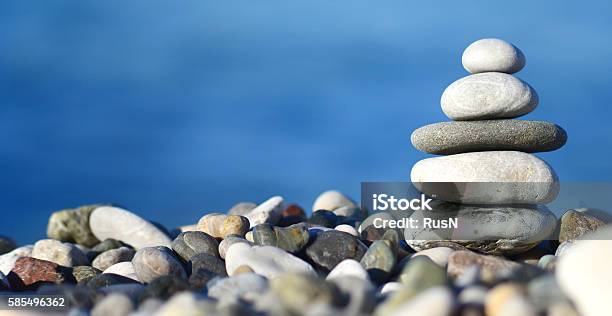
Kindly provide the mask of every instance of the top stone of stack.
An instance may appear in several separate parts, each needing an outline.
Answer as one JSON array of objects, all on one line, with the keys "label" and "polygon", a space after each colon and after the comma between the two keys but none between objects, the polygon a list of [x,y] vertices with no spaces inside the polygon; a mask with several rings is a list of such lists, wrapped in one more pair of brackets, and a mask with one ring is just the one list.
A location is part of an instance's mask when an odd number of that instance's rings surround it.
[{"label": "top stone of stack", "polygon": [[500,72],[510,74],[518,72],[525,66],[526,60],[524,54],[515,46],[503,40],[492,38],[478,40],[468,46],[464,52],[462,58],[463,67],[472,74],[487,72]]},{"label": "top stone of stack", "polygon": [[531,112],[537,107],[539,101],[537,93],[529,84],[511,75],[525,67],[525,58],[522,52],[513,45],[502,40],[496,39],[482,39],[471,44],[464,52],[462,59],[463,67],[472,74],[451,83],[444,92],[441,98],[442,111],[451,119],[457,121],[503,119],[513,118],[521,116]]}]

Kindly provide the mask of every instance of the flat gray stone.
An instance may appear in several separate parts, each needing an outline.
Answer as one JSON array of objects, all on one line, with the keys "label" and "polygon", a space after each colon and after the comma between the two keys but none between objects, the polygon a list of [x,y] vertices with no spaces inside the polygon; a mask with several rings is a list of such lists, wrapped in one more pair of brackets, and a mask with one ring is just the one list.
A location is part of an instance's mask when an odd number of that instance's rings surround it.
[{"label": "flat gray stone", "polygon": [[435,123],[419,128],[412,133],[411,141],[415,148],[426,153],[448,155],[469,152],[502,150],[517,151],[532,153],[552,151],[560,148],[566,143],[567,135],[565,131],[556,124],[540,121],[510,120],[485,120],[483,121],[463,121]]},{"label": "flat gray stone", "polygon": [[411,173],[411,180],[418,190],[437,199],[452,202],[468,204],[544,204],[552,202],[557,196],[559,191],[559,184],[557,176],[551,167],[539,158],[531,154],[515,151],[491,151],[487,152],[479,152],[465,153],[425,159],[418,162],[413,166]]},{"label": "flat gray stone", "polygon": [[472,74],[486,72],[501,72],[510,74],[518,72],[525,66],[526,60],[524,55],[520,49],[509,43],[500,39],[492,38],[486,38],[474,42],[467,47],[462,56],[462,63],[465,69]]},{"label": "flat gray stone", "polygon": [[173,276],[179,278],[186,279],[187,277],[185,270],[179,260],[172,255],[172,251],[165,247],[147,247],[138,250],[132,260],[134,270],[139,280],[145,283],[148,283],[162,276]]},{"label": "flat gray stone", "polygon": [[[510,254],[521,253],[534,247],[541,241],[550,237],[555,230],[557,221],[553,213],[544,206],[514,206],[510,205],[496,206],[474,206],[445,203],[431,203],[433,211],[415,211],[410,217],[419,221],[419,228],[414,228],[407,227],[403,233],[407,243],[413,248],[418,251],[435,247],[440,239],[454,242],[473,250],[490,254]],[[425,218],[436,221],[451,218],[458,218],[458,225],[457,229],[433,228],[423,227]]]},{"label": "flat gray stone", "polygon": [[120,248],[108,250],[102,253],[95,258],[92,263],[93,267],[102,271],[103,271],[117,263],[122,262],[131,261],[135,254],[135,250],[127,247],[120,247]]},{"label": "flat gray stone", "polygon": [[509,74],[494,72],[486,72],[472,75],[459,79],[446,88],[441,98],[441,105],[444,113],[453,120],[481,120],[519,117],[532,111],[538,106],[538,97],[536,92],[525,82]]}]

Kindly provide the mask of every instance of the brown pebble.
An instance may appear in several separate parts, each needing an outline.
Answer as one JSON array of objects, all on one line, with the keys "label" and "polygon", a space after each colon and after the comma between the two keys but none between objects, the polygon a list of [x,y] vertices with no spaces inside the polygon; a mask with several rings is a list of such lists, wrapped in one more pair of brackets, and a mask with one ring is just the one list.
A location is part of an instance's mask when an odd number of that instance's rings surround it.
[{"label": "brown pebble", "polygon": [[248,218],[238,215],[230,215],[225,218],[222,224],[221,233],[222,237],[224,238],[230,235],[236,235],[242,237],[249,231],[250,225]]},{"label": "brown pebble", "polygon": [[466,270],[472,266],[477,265],[481,270],[481,274],[490,277],[504,276],[512,272],[511,271],[520,267],[518,263],[506,260],[500,257],[486,255],[482,255],[469,251],[455,251],[449,256],[448,263],[447,272],[450,277],[456,277],[462,274]]},{"label": "brown pebble", "polygon": [[67,282],[74,282],[70,268],[61,266],[55,263],[49,261],[28,257],[20,257],[15,263],[14,267],[9,274],[8,278],[12,288],[19,291],[24,290],[35,290],[41,285],[47,283],[53,283],[57,284]]},{"label": "brown pebble", "polygon": [[299,205],[295,204],[290,204],[282,211],[281,216],[284,217],[294,216],[299,217],[306,218],[306,215],[304,210]]}]

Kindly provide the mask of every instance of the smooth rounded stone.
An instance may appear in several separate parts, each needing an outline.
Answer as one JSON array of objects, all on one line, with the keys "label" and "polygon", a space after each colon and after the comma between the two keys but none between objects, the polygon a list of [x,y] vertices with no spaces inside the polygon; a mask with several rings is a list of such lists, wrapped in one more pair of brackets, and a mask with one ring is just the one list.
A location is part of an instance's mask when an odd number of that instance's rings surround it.
[{"label": "smooth rounded stone", "polygon": [[454,250],[450,248],[446,247],[436,247],[434,248],[426,249],[418,252],[411,255],[411,258],[415,258],[421,256],[426,256],[438,265],[442,267],[446,267],[448,263],[448,259],[450,255]]},{"label": "smooth rounded stone", "polygon": [[463,289],[459,294],[457,299],[459,303],[463,304],[484,305],[487,297],[488,289],[483,286],[470,286]]},{"label": "smooth rounded stone", "polygon": [[287,272],[315,274],[314,269],[309,264],[302,260],[279,248],[268,246],[253,246],[243,243],[235,243],[227,250],[225,260],[226,266],[226,270],[229,276],[233,276],[236,269],[241,266],[245,265],[249,267],[258,274],[271,279],[282,273]]},{"label": "smooth rounded stone", "polygon": [[514,284],[508,283],[501,284],[493,288],[487,295],[485,303],[485,311],[486,315],[495,316],[536,316],[537,314],[535,308],[524,295],[524,289]]},{"label": "smooth rounded stone", "polygon": [[0,236],[0,255],[2,255],[10,252],[16,248],[17,246],[15,242],[10,238],[2,236]]},{"label": "smooth rounded stone", "polygon": [[545,204],[551,202],[557,197],[559,190],[559,183],[555,172],[542,160],[531,154],[514,151],[491,151],[487,152],[475,152],[423,159],[414,165],[411,172],[411,180],[417,189],[429,196],[435,196],[439,200],[467,204]]},{"label": "smooth rounded stone", "polygon": [[531,112],[537,107],[539,100],[536,91],[525,82],[511,75],[493,72],[470,75],[457,80],[447,87],[443,93],[441,99],[442,109],[446,116],[455,121],[474,120],[486,120],[518,117]]},{"label": "smooth rounded stone", "polygon": [[331,211],[323,210],[318,210],[313,212],[307,222],[312,225],[325,227],[328,228],[332,228],[336,226],[340,222],[340,218],[336,214]]},{"label": "smooth rounded stone", "polygon": [[560,225],[559,242],[562,243],[569,240],[575,240],[581,236],[605,226],[604,222],[592,216],[572,210],[568,210],[561,218]]},{"label": "smooth rounded stone", "polygon": [[237,215],[244,216],[257,207],[257,203],[247,202],[239,202],[230,208],[227,214],[230,215]]},{"label": "smooth rounded stone", "polygon": [[550,238],[557,225],[556,216],[545,206],[483,205],[464,205],[449,203],[438,203],[434,202],[430,204],[434,210],[416,211],[409,217],[423,224],[425,220],[430,220],[434,223],[450,218],[457,219],[458,227],[454,229],[441,228],[431,228],[421,225],[415,228],[407,227],[404,231],[405,242],[415,250],[420,251],[437,246],[440,240],[452,241],[469,249],[490,254],[514,254],[524,252],[536,246],[543,240]]},{"label": "smooth rounded stone", "polygon": [[349,276],[364,280],[369,281],[369,277],[368,273],[364,268],[358,261],[351,259],[345,259],[335,266],[326,277],[326,280],[331,280],[335,279]]},{"label": "smooth rounded stone", "polygon": [[248,218],[251,228],[259,224],[268,223],[273,225],[277,223],[280,219],[283,208],[284,199],[280,196],[275,196],[265,201],[259,205],[244,216]]},{"label": "smooth rounded stone", "polygon": [[386,315],[394,310],[405,302],[409,301],[421,293],[430,288],[447,285],[449,283],[447,279],[446,272],[443,268],[439,266],[427,257],[421,256],[410,260],[399,275],[398,280],[404,287],[395,292],[379,307],[378,312]]},{"label": "smooth rounded stone", "polygon": [[223,260],[216,256],[205,253],[199,253],[190,258],[191,269],[192,269],[189,279],[189,283],[193,289],[202,289],[206,284],[209,281],[216,277],[226,277],[227,275],[225,264]]},{"label": "smooth rounded stone", "polygon": [[334,230],[320,232],[311,244],[306,247],[306,255],[316,266],[326,270],[331,270],[344,260],[347,259],[361,260],[368,248],[357,238],[347,233],[341,232]]},{"label": "smooth rounded stone", "polygon": [[254,243],[254,240],[253,233],[254,232],[250,231],[245,234],[244,238],[251,243]]},{"label": "smooth rounded stone", "polygon": [[545,271],[554,272],[556,267],[557,261],[557,257],[554,255],[545,255],[539,259],[538,264],[537,262],[538,267],[539,267],[545,270]]},{"label": "smooth rounded stone", "polygon": [[312,212],[319,210],[323,210],[334,211],[334,210],[344,206],[357,206],[357,204],[351,199],[342,193],[338,191],[334,190],[329,190],[322,193],[318,196],[313,204],[312,208]]},{"label": "smooth rounded stone", "polygon": [[240,298],[249,301],[253,301],[263,293],[265,293],[268,289],[268,280],[262,276],[252,273],[242,274],[226,278],[221,278],[213,280],[207,285],[208,291],[208,296],[216,299],[220,299],[223,297],[227,297]]},{"label": "smooth rounded stone", "polygon": [[101,271],[100,270],[90,266],[77,266],[72,268],[72,274],[77,283],[86,283],[93,278],[101,273]]},{"label": "smooth rounded stone", "polygon": [[121,247],[116,249],[112,249],[104,252],[97,256],[92,263],[93,267],[103,271],[115,264],[121,262],[131,261],[135,255],[135,251],[133,249],[125,247]]},{"label": "smooth rounded stone", "polygon": [[418,256],[411,259],[403,269],[398,278],[398,281],[405,285],[405,290],[411,290],[416,294],[430,287],[447,285],[449,283],[447,277],[445,269],[426,256]]},{"label": "smooth rounded stone", "polygon": [[283,217],[296,217],[304,219],[306,218],[306,214],[303,208],[297,204],[289,204],[281,213],[282,218]]},{"label": "smooth rounded stone", "polygon": [[402,283],[398,282],[389,282],[385,284],[384,284],[380,290],[380,294],[391,294],[401,290],[404,286]]},{"label": "smooth rounded stone", "polygon": [[134,304],[130,298],[125,295],[113,293],[108,295],[95,305],[91,312],[91,316],[126,316],[130,314],[135,308]]},{"label": "smooth rounded stone", "polygon": [[189,261],[192,256],[200,253],[204,253],[216,256],[219,256],[219,243],[213,236],[201,231],[191,231],[187,232],[183,232],[176,237],[172,243],[172,249],[182,258],[186,261]]},{"label": "smooth rounded stone", "polygon": [[221,235],[225,238],[226,236],[233,235],[243,236],[249,231],[250,225],[248,218],[243,216],[235,215],[228,215],[223,222],[223,225],[221,229]]},{"label": "smooth rounded stone", "polygon": [[131,314],[131,316],[146,316],[153,315],[164,303],[165,302],[160,299],[155,298],[151,298],[145,300],[139,304],[137,312]]},{"label": "smooth rounded stone", "polygon": [[299,314],[306,310],[315,304],[338,305],[340,302],[341,296],[338,290],[332,283],[326,282],[313,275],[285,273],[270,281],[270,289],[278,298],[280,304],[288,311]]},{"label": "smooth rounded stone", "polygon": [[47,235],[49,238],[59,240],[65,242],[76,243],[88,247],[92,247],[100,242],[92,232],[90,228],[89,218],[91,213],[98,207],[102,205],[87,205],[72,209],[68,209],[55,212],[50,216],[47,228]]},{"label": "smooth rounded stone", "polygon": [[16,261],[21,257],[27,257],[31,256],[31,254],[33,247],[32,245],[25,246],[19,247],[5,254],[0,255],[0,271],[6,275],[10,273],[14,266]]},{"label": "smooth rounded stone", "polygon": [[143,301],[150,298],[159,298],[165,300],[169,298],[176,293],[184,291],[188,291],[190,287],[189,283],[184,279],[175,277],[171,275],[165,275],[155,279],[145,287],[144,291],[141,294],[139,300]]},{"label": "smooth rounded stone", "polygon": [[612,307],[610,296],[612,292],[612,274],[610,270],[610,262],[612,262],[612,226],[606,226],[593,233],[582,236],[580,242],[577,242],[560,257],[555,274],[559,285],[564,292],[575,304],[580,315],[590,316],[599,315],[608,315]]},{"label": "smooth rounded stone", "polygon": [[548,274],[534,279],[527,284],[527,292],[530,299],[537,311],[542,312],[546,311],[551,305],[565,301],[569,302],[567,298],[559,286],[553,274]]},{"label": "smooth rounded stone", "polygon": [[450,316],[454,310],[455,302],[454,297],[450,290],[444,287],[435,287],[429,289],[410,300],[402,303],[389,310],[381,311],[382,304],[376,309],[375,314],[377,316],[403,316],[408,315],[431,316]]},{"label": "smooth rounded stone", "polygon": [[360,260],[361,265],[366,269],[372,281],[378,284],[384,283],[389,277],[397,260],[396,251],[397,253],[397,245],[393,246],[388,240],[378,240],[371,244],[367,251]]},{"label": "smooth rounded stone", "polygon": [[81,265],[89,265],[89,261],[83,252],[73,244],[60,242],[61,241],[50,239],[44,239],[36,242],[32,250],[31,257],[56,263],[63,266],[70,267]]},{"label": "smooth rounded stone", "polygon": [[525,66],[526,62],[524,54],[515,46],[503,40],[494,38],[487,38],[475,41],[466,48],[462,56],[462,63],[464,68],[469,72],[473,74],[487,72],[500,72],[510,74],[518,72]]},{"label": "smooth rounded stone", "polygon": [[30,290],[35,290],[41,285],[48,283],[53,283],[57,284],[67,282],[74,282],[74,279],[71,273],[71,269],[53,262],[29,257],[21,257],[17,259],[13,268],[7,276],[12,289],[17,291]]},{"label": "smooth rounded stone", "polygon": [[106,251],[119,248],[122,247],[129,247],[129,245],[117,240],[108,238],[99,243],[90,249],[86,254],[89,260],[92,261],[100,254]]},{"label": "smooth rounded stone", "polygon": [[86,284],[87,287],[93,290],[98,290],[109,286],[123,284],[133,284],[138,282],[133,279],[116,274],[106,273],[102,273],[89,280]]},{"label": "smooth rounded stone", "polygon": [[277,247],[292,253],[296,253],[303,249],[309,240],[309,233],[304,223],[300,223],[283,228],[284,227],[276,227],[269,224],[259,224],[252,228],[254,245],[265,246],[272,246]]},{"label": "smooth rounded stone", "polygon": [[223,225],[224,222],[227,217],[227,215],[220,213],[211,213],[205,215],[198,221],[197,226],[198,230],[203,232],[213,237],[218,238],[222,238],[224,237],[222,233]]},{"label": "smooth rounded stone", "polygon": [[352,235],[356,237],[359,237],[359,233],[353,226],[345,224],[343,224],[336,226],[334,229],[338,231],[344,232]]},{"label": "smooth rounded stone", "polygon": [[331,281],[340,291],[342,293],[348,296],[348,303],[342,307],[342,313],[345,315],[371,315],[376,305],[376,294],[374,286],[367,280],[352,276],[343,276],[335,278]]},{"label": "smooth rounded stone", "polygon": [[344,219],[344,222],[355,223],[353,222],[361,221],[367,217],[367,211],[357,206],[350,205],[346,205],[340,207],[333,210],[333,213],[342,219]]},{"label": "smooth rounded stone", "polygon": [[580,242],[579,240],[569,240],[560,244],[557,248],[555,252],[555,256],[558,257],[560,257],[570,249]]},{"label": "smooth rounded stone", "polygon": [[455,278],[459,276],[472,266],[477,266],[481,269],[481,273],[497,276],[507,276],[520,267],[520,264],[498,257],[478,254],[470,251],[454,251],[449,257],[447,273],[450,277]]},{"label": "smooth rounded stone", "polygon": [[146,247],[138,250],[132,260],[135,272],[139,280],[145,283],[148,283],[159,277],[168,275],[180,278],[186,279],[187,276],[179,260],[174,257],[171,250],[165,247]]},{"label": "smooth rounded stone", "polygon": [[236,243],[244,243],[252,246],[253,244],[249,241],[241,237],[235,236],[229,236],[225,238],[219,243],[218,252],[220,257],[224,259],[225,259],[226,253],[230,246]]},{"label": "smooth rounded stone", "polygon": [[558,125],[542,121],[533,121],[500,119],[500,120],[466,121],[443,122],[432,124],[419,128],[412,133],[411,140],[414,147],[421,151],[432,154],[449,155],[469,152],[490,151],[517,151],[531,153],[552,151],[560,148],[567,142],[567,133]]},{"label": "smooth rounded stone", "polygon": [[171,297],[170,299],[159,308],[156,311],[153,315],[156,316],[174,316],[178,315],[193,316],[217,315],[216,304],[214,301],[206,299],[191,292],[180,292]]},{"label": "smooth rounded stone", "polygon": [[104,240],[110,238],[121,241],[130,245],[137,250],[141,248],[159,246],[171,247],[171,239],[161,230],[154,225],[131,212],[117,207],[98,207],[91,213],[89,221],[93,234],[100,240]]},{"label": "smooth rounded stone", "polygon": [[104,269],[103,274],[113,274],[128,278],[138,282],[141,282],[136,273],[134,269],[134,265],[130,262],[120,262],[108,267],[105,271]]}]

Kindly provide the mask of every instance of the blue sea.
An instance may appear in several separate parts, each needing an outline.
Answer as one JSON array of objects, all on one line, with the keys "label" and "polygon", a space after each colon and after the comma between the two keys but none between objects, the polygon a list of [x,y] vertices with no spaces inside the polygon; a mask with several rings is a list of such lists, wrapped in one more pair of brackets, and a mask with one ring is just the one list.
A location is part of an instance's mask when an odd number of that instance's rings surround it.
[{"label": "blue sea", "polygon": [[567,145],[557,152],[538,154],[554,167],[562,181],[610,181],[612,148],[612,36],[612,1],[571,2],[547,1],[438,1],[434,2],[384,1],[160,1],[28,0],[1,2],[0,11],[0,232],[24,244],[44,237],[49,214],[56,210],[92,203],[116,202],[144,217],[170,227],[193,223],[209,211],[225,211],[239,201],[259,202],[278,194],[309,209],[317,195],[326,189],[338,189],[358,200],[361,181],[407,181],[413,163],[428,156],[411,147],[410,135],[416,127],[447,120],[440,108],[439,99],[446,86],[467,74],[461,65],[462,50],[473,41],[486,37],[504,38],[522,49],[527,57],[527,67],[517,75],[538,90],[541,105],[525,119],[553,121],[565,128],[569,136]]}]

